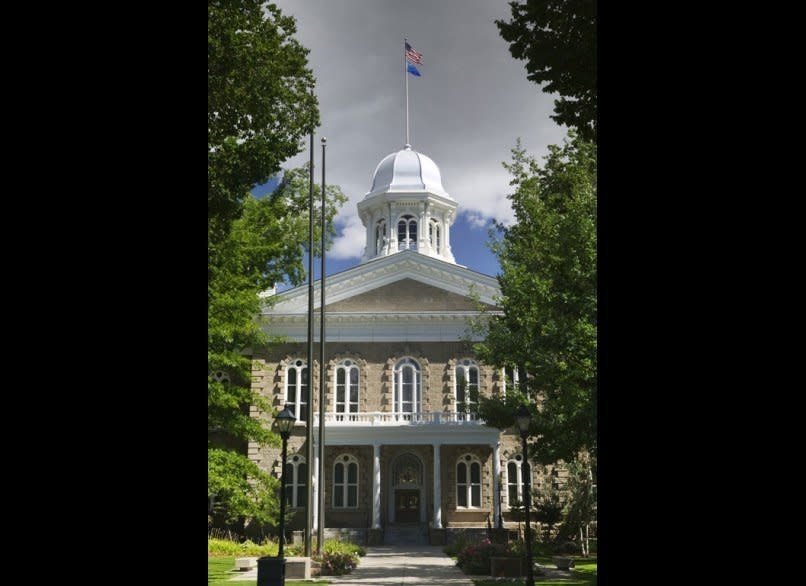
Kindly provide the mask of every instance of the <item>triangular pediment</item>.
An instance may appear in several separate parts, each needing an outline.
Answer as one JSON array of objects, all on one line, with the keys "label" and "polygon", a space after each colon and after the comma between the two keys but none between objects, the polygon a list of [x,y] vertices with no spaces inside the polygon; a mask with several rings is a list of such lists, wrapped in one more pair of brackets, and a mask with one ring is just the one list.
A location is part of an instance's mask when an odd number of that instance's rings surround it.
[{"label": "triangular pediment", "polygon": [[[326,304],[326,312],[382,312],[389,311],[393,312],[440,311],[475,311],[479,309],[477,302],[470,297],[462,295],[408,278],[385,285],[376,288],[331,304]],[[489,304],[483,304],[487,307],[492,308]]]},{"label": "triangular pediment", "polygon": [[[362,264],[327,278],[325,294],[327,310],[334,312],[432,312],[437,311],[456,312],[479,311],[475,298],[486,307],[494,307],[496,297],[500,291],[496,279],[454,264],[411,251],[405,251]],[[263,314],[294,314],[307,312],[307,286],[304,285],[277,295],[273,300],[274,306],[265,310]],[[321,280],[314,284],[314,307],[319,308]]]}]

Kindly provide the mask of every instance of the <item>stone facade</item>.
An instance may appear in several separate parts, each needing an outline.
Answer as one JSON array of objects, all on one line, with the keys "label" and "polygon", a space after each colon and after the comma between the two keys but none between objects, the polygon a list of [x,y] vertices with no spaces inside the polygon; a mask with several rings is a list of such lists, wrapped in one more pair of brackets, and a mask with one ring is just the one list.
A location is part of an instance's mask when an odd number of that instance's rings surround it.
[{"label": "stone facade", "polygon": [[[502,432],[474,419],[457,401],[457,367],[476,374],[480,396],[500,395],[506,391],[500,370],[481,363],[473,356],[471,323],[499,310],[496,304],[500,290],[496,279],[456,264],[450,246],[450,228],[458,205],[444,190],[436,163],[409,148],[389,156],[377,167],[371,190],[357,208],[367,231],[367,247],[361,264],[326,278],[326,320],[324,479],[315,474],[313,490],[324,490],[324,529],[366,531],[373,541],[387,530],[397,539],[416,525],[410,534],[419,535],[427,524],[432,542],[444,538],[446,530],[476,531],[496,522],[500,514],[506,522],[512,522],[507,499],[507,463],[519,454],[521,439],[510,430]],[[269,334],[284,336],[288,342],[254,354],[252,388],[264,396],[275,413],[299,398],[299,385],[289,394],[289,380],[300,382],[307,356],[308,290],[303,286],[275,295],[262,312]],[[336,378],[339,366],[346,359],[357,369],[359,391],[356,406],[336,411]],[[318,455],[320,364],[320,345],[314,343],[308,406],[314,413],[313,453]],[[264,469],[281,476],[280,448],[250,444],[248,455]],[[344,505],[358,493],[353,506],[334,506],[335,465],[357,465],[357,482],[339,484]],[[288,456],[298,464],[307,456],[306,423],[298,422],[288,443]],[[304,528],[306,521],[304,504],[298,503],[290,529]],[[314,283],[314,304],[318,322],[321,283]],[[322,518],[314,497],[314,528]],[[533,486],[540,481],[541,470],[534,469]],[[316,468],[317,461],[305,463],[309,471]],[[255,417],[271,417],[253,410]],[[316,323],[314,341],[319,337]]]},{"label": "stone facade", "polygon": [[[391,343],[344,342],[327,344],[326,392],[326,413],[334,412],[335,366],[346,358],[355,362],[359,370],[359,413],[392,412],[393,369],[399,359],[413,357],[422,367],[422,411],[452,414],[456,411],[455,372],[457,361],[474,357],[468,343],[456,341]],[[440,445],[442,523],[446,527],[461,528],[486,527],[487,521],[495,525],[495,506],[496,484],[493,445],[487,444]],[[373,442],[333,446],[326,444],[325,457],[325,510],[326,528],[371,529],[373,509]],[[434,508],[434,445],[408,443],[380,445],[381,495],[380,520],[383,527],[393,521],[394,489],[390,483],[391,467],[394,459],[404,453],[415,454],[422,464],[422,513],[427,521],[432,521]],[[272,347],[271,353],[257,356],[253,363],[253,388],[266,397],[274,408],[281,410],[286,399],[287,366],[297,359],[305,360],[308,353],[304,344],[290,343]],[[358,504],[354,508],[333,507],[333,478],[335,461],[345,455],[354,457],[358,464]],[[457,501],[457,464],[465,454],[481,463],[481,503],[479,507],[459,508]],[[501,486],[500,504],[504,523],[508,524],[515,519],[509,513],[507,494],[507,463],[521,453],[521,439],[511,430],[498,434]],[[250,444],[249,456],[262,467],[280,476],[280,448]],[[501,371],[479,363],[479,389],[482,396],[491,396],[502,392],[502,376]],[[299,423],[288,442],[288,457],[306,455],[305,425]],[[313,407],[318,414],[319,362],[314,360]],[[544,475],[551,472],[534,466],[532,486],[539,487]],[[291,523],[291,528],[303,528],[305,521],[304,509],[298,507],[299,513]],[[318,343],[314,349],[314,357],[319,355]]]}]

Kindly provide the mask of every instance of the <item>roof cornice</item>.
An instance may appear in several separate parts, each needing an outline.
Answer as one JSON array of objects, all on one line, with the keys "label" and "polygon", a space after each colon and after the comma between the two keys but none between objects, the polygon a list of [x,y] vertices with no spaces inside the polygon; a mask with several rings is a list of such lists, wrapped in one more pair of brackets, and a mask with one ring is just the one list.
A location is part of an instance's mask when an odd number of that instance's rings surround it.
[{"label": "roof cornice", "polygon": [[[494,305],[500,292],[497,279],[445,261],[424,255],[415,251],[407,250],[395,254],[374,259],[326,278],[326,304],[331,304],[404,279],[410,279],[464,296],[475,294],[482,303]],[[307,293],[309,288],[306,284],[270,297],[275,302],[273,307],[265,306],[262,313],[268,315],[307,313],[308,307]],[[321,279],[314,282],[314,307],[319,308]]]}]

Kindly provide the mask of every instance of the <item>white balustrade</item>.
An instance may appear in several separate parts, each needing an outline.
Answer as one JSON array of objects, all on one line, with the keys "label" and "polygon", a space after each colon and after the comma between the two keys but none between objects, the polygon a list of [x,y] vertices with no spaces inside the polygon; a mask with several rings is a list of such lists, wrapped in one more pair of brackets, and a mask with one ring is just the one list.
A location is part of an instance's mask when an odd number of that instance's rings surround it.
[{"label": "white balustrade", "polygon": [[[396,426],[419,425],[483,425],[484,422],[478,419],[473,414],[436,411],[419,413],[405,412],[359,412],[341,413],[325,412],[325,426]],[[314,425],[319,426],[319,413],[314,413]]]}]

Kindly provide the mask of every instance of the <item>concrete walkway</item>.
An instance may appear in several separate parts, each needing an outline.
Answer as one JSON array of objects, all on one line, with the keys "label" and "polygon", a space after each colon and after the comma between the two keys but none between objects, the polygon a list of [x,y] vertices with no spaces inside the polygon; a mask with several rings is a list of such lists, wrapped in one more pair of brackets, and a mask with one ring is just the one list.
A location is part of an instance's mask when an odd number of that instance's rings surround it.
[{"label": "concrete walkway", "polygon": [[[442,546],[408,545],[366,547],[367,555],[361,558],[358,567],[349,574],[342,576],[323,576],[322,580],[329,580],[333,586],[419,586],[424,585],[473,586],[473,582],[456,566],[454,561],[442,551]],[[234,580],[257,580],[257,568],[238,575]]]},{"label": "concrete walkway", "polygon": [[455,565],[455,561],[442,552],[443,546],[407,545],[367,547],[367,555],[362,557],[358,567],[349,574],[342,576],[327,576],[322,578],[330,580],[331,584],[341,586],[368,586],[372,585],[397,586],[426,585],[473,586],[473,582]]}]

